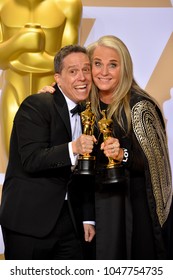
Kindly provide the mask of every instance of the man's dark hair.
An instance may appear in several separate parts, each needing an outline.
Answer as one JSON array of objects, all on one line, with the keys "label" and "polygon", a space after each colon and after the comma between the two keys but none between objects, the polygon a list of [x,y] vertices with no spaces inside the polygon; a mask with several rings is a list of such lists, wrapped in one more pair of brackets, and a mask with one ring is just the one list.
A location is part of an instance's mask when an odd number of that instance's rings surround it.
[{"label": "man's dark hair", "polygon": [[61,72],[63,68],[63,64],[64,58],[68,55],[72,53],[83,53],[88,55],[87,49],[86,48],[79,45],[68,45],[60,49],[60,51],[55,55],[54,62],[54,67],[55,73],[61,73]]}]

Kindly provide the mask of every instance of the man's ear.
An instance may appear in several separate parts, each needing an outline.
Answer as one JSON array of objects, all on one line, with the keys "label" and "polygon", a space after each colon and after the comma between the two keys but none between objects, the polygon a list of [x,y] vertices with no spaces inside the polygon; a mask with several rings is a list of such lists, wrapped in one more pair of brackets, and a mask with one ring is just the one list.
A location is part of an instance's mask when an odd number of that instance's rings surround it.
[{"label": "man's ear", "polygon": [[55,73],[54,76],[54,78],[57,84],[60,86],[60,74],[59,73]]}]

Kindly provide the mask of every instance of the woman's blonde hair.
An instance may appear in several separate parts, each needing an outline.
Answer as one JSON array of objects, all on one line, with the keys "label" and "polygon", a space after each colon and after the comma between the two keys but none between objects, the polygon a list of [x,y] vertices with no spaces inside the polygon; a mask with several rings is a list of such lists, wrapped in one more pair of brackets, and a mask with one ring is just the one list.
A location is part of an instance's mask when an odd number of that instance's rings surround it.
[{"label": "woman's blonde hair", "polygon": [[[133,76],[133,65],[132,61],[131,56],[125,44],[118,38],[112,35],[107,35],[100,38],[95,42],[89,45],[87,48],[90,58],[92,65],[93,53],[97,46],[102,46],[114,49],[119,55],[121,68],[120,73],[120,80],[118,85],[115,89],[112,98],[112,102],[108,106],[108,110],[107,114],[108,118],[115,118],[121,127],[129,131],[131,126],[131,111],[129,102],[130,100],[130,94],[133,90],[138,92],[140,94],[149,97],[147,93],[139,87],[135,80]],[[92,106],[92,110],[96,115],[97,120],[100,118],[99,101],[99,90],[93,82],[90,99]],[[126,129],[122,117],[122,113],[123,107],[125,113],[128,127]]]}]

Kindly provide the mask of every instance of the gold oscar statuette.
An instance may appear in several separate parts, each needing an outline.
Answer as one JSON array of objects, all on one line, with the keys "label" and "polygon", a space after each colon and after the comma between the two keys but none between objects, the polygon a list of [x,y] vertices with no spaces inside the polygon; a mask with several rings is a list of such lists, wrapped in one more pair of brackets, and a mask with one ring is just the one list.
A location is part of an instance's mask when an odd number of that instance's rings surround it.
[{"label": "gold oscar statuette", "polygon": [[[83,127],[83,134],[88,135],[93,135],[93,130],[96,117],[95,116],[91,109],[91,102],[86,102],[86,109],[80,114]],[[94,174],[95,164],[95,156],[89,155],[91,154],[85,153],[87,154],[81,155],[79,156],[78,161],[78,174],[85,175],[92,175]]]},{"label": "gold oscar statuette", "polygon": [[[124,173],[124,169],[120,162],[116,161],[111,157],[108,157],[108,162],[104,169],[103,170],[101,176],[101,183],[104,184],[119,183],[123,181],[124,181],[125,177]],[[103,117],[98,123],[98,124],[100,131],[103,135],[103,141],[106,141],[108,138],[113,136],[113,121],[112,119],[108,119],[106,114],[106,110],[102,110],[102,113]]]}]

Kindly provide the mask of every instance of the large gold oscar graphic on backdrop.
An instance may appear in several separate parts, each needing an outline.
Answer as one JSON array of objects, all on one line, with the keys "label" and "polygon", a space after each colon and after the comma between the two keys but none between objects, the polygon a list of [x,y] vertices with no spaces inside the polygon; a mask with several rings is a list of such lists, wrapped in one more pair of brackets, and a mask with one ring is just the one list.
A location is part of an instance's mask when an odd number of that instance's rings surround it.
[{"label": "large gold oscar graphic on backdrop", "polygon": [[2,95],[0,113],[1,111],[2,140],[7,157],[8,155],[9,140],[14,116],[19,106],[25,97],[36,92],[44,86],[52,83],[54,70],[53,63],[54,56],[59,49],[64,45],[78,43],[79,29],[82,17],[82,4],[81,0],[25,0],[27,1],[19,0],[1,0],[0,7],[0,69],[2,69],[1,85]]}]

